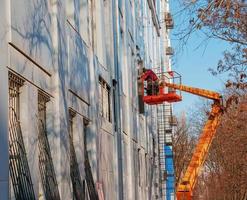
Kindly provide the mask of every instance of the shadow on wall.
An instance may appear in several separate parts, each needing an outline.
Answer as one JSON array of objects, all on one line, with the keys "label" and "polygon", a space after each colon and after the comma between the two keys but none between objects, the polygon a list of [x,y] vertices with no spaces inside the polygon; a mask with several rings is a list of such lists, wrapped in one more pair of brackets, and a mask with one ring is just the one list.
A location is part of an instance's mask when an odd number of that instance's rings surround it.
[{"label": "shadow on wall", "polygon": [[68,32],[69,36],[70,36],[68,40],[69,46],[69,55],[68,53],[69,59],[69,75],[70,79],[69,84],[70,89],[71,89],[75,92],[86,101],[89,102],[89,83],[90,85],[89,78],[89,69],[88,52],[87,48],[84,43],[79,34],[69,27]]},{"label": "shadow on wall", "polygon": [[[59,105],[64,105],[64,111],[67,115],[66,88],[66,84],[65,80],[68,75],[67,64],[67,52],[65,36],[65,22],[62,21],[63,17],[61,5],[62,4],[58,4],[58,13],[56,17],[56,24],[52,24],[52,17],[51,8],[47,0],[37,0],[33,1],[29,0],[23,5],[28,7],[22,9],[28,13],[20,13],[24,19],[22,19],[22,26],[17,23],[21,21],[15,18],[12,27],[13,32],[17,33],[22,40],[24,51],[26,53],[34,59],[37,63],[41,64],[45,68],[49,67],[43,62],[42,58],[47,59],[52,59],[52,64],[53,72],[58,72],[59,80],[59,92],[61,96],[59,98]],[[60,137],[62,137],[63,145],[68,149],[65,138],[65,133],[67,133],[67,120],[64,115],[60,115],[60,126],[61,130]],[[56,55],[53,45],[56,42],[51,39],[57,38],[58,50]],[[51,34],[52,26],[57,26],[57,36],[52,34],[56,34],[56,32],[52,33]],[[55,85],[50,86],[52,93],[56,90]],[[22,68],[22,72],[24,72],[28,66],[26,64]],[[47,135],[54,134],[52,131],[49,131]],[[45,84],[45,81],[39,84]],[[55,123],[50,121],[47,123]],[[18,4],[14,7],[18,7]],[[15,12],[15,8],[13,9]],[[55,28],[52,30],[56,30]]]},{"label": "shadow on wall", "polygon": [[49,51],[49,52],[51,56],[53,51],[52,44],[52,36],[50,31],[51,25],[51,14],[49,11],[48,5],[48,1],[46,0],[37,0],[31,2],[29,8],[28,6],[30,12],[26,13],[26,20],[23,21],[22,27],[21,29],[20,24],[16,24],[11,27],[13,31],[17,32],[22,39],[28,43],[28,54],[31,56],[36,56],[40,51],[41,46],[44,45]]},{"label": "shadow on wall", "polygon": [[[12,42],[18,46],[25,53],[32,58],[46,69],[52,65],[52,58],[54,53],[53,49],[51,27],[51,13],[49,9],[49,5],[48,0],[37,0],[33,1],[29,0],[22,2],[16,0],[11,2],[11,15]],[[26,60],[25,64],[20,62],[18,67],[21,74],[28,70],[28,65]],[[39,79],[39,84],[44,88],[48,88],[46,81]],[[35,80],[34,72],[33,70],[31,79]]]},{"label": "shadow on wall", "polygon": [[[51,109],[49,121],[47,121],[49,140],[52,152],[57,153],[55,147],[56,149],[55,141],[60,140],[60,147],[61,153],[65,152],[69,152],[68,133],[68,96],[68,89],[70,88],[80,96],[89,102],[90,97],[89,96],[93,89],[97,89],[97,87],[94,88],[90,87],[89,68],[89,56],[87,48],[79,34],[69,27],[69,29],[66,20],[64,4],[59,1],[55,5],[50,3],[48,0],[24,0],[26,1],[13,0],[11,3],[11,11],[13,14],[11,26],[14,36],[13,38],[20,48],[44,68],[52,71],[52,78],[53,80],[51,84],[46,82],[45,80],[39,82],[42,88],[49,88],[52,93],[59,93],[59,99],[52,99],[52,101],[59,105],[58,114],[52,113],[56,109]],[[79,1],[74,1],[75,7],[74,18],[76,29],[80,31],[79,10]],[[89,145],[94,142],[97,129],[93,125],[90,126],[87,141]],[[20,73],[24,73],[29,67],[27,62],[20,66]],[[98,112],[97,105],[92,105],[89,111],[96,115]],[[59,178],[69,176],[65,168],[61,173]],[[96,169],[96,163],[93,161],[92,168]],[[56,118],[54,118],[59,116],[59,123],[56,125]],[[97,80],[92,80],[92,82],[96,82],[96,87],[98,82]],[[68,154],[66,154],[64,158],[69,159]],[[34,71],[32,71],[32,77],[34,80]],[[90,95],[96,98],[96,93]],[[55,82],[56,75],[59,82]],[[93,150],[92,154],[96,154],[96,150]],[[77,102],[72,102],[78,107]],[[59,163],[53,163],[58,167]],[[56,49],[54,49],[54,44],[56,44]],[[58,8],[51,8],[54,6]],[[52,13],[56,11],[58,13]]]}]

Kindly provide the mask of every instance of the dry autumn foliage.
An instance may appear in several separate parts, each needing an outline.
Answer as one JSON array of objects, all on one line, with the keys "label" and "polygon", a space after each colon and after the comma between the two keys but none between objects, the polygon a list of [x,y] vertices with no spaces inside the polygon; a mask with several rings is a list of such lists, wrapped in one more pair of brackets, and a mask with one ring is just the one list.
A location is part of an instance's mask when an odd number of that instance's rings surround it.
[{"label": "dry autumn foliage", "polygon": [[203,172],[198,181],[194,199],[211,200],[247,200],[247,122],[247,96],[239,97],[240,103],[233,102],[228,108],[223,116],[210,150]]},{"label": "dry autumn foliage", "polygon": [[[237,96],[239,98],[233,98],[233,100],[229,101],[224,113],[212,144],[202,172],[197,181],[196,187],[194,191],[193,200],[247,200],[247,122],[247,93],[240,95],[236,93],[233,94],[232,91],[226,91],[224,95],[228,97]],[[202,119],[192,121],[191,119],[189,125],[185,119],[179,121],[177,131],[175,131],[174,140],[174,155],[176,175],[176,181],[178,182],[187,166],[192,154],[193,148],[196,143],[195,134],[189,130],[198,130],[198,124],[202,124]],[[195,112],[197,116],[201,111],[201,115],[207,111],[207,105],[197,108]],[[196,129],[192,128],[196,125]]]},{"label": "dry autumn foliage", "polygon": [[[186,45],[191,34],[198,31],[206,35],[206,39],[218,39],[228,42],[231,47],[231,50],[223,50],[223,58],[219,60],[218,65],[210,69],[213,75],[227,73],[229,80],[225,83],[226,91],[224,92],[225,100],[224,107],[225,105],[224,113],[211,147],[209,154],[204,166],[203,172],[198,179],[193,198],[195,200],[247,200],[247,103],[247,0],[180,0],[181,14],[183,17],[183,26],[175,33],[175,37],[182,42],[182,45]],[[186,168],[192,153],[193,146],[196,143],[193,131],[198,130],[198,124],[195,117],[194,123],[191,119],[189,125],[181,120],[174,137],[174,147],[176,178],[177,183]],[[204,114],[207,109],[203,108],[196,111],[197,117],[200,112]]]},{"label": "dry autumn foliage", "polygon": [[228,73],[229,76],[228,87],[246,88],[247,86],[247,47],[247,0],[180,0],[180,4],[182,8],[180,14],[187,17],[183,17],[183,28],[178,28],[178,32],[175,32],[175,37],[181,41],[185,46],[190,36],[194,32],[199,32],[204,33],[207,39],[217,39],[225,41],[231,46],[231,50],[223,50],[223,58],[218,61],[218,66],[209,68],[213,75],[224,73]]},{"label": "dry autumn foliage", "polygon": [[178,118],[178,121],[173,138],[174,161],[175,171],[175,182],[178,183],[186,169],[187,165],[188,165],[193,152],[193,149],[195,145],[196,141],[196,137],[189,133],[190,127],[191,126],[187,123],[186,118],[184,114]]}]

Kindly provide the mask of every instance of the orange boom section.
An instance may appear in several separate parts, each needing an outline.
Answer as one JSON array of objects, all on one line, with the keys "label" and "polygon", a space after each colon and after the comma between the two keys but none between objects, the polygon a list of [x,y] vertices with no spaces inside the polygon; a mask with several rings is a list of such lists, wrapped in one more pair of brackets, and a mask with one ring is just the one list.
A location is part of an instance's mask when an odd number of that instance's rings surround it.
[{"label": "orange boom section", "polygon": [[178,200],[191,200],[193,193],[192,193],[198,177],[200,170],[202,167],[206,158],[211,144],[214,136],[222,114],[221,97],[219,93],[207,90],[192,87],[170,83],[164,83],[165,86],[171,88],[176,89],[196,95],[210,99],[214,100],[208,119],[204,127],[199,139],[198,144],[197,144],[192,157],[183,177],[180,181],[177,187],[176,195]]},{"label": "orange boom section", "polygon": [[177,200],[190,200],[192,196],[192,192],[196,183],[200,170],[202,167],[207,156],[213,138],[216,132],[216,129],[219,123],[221,114],[222,113],[221,108],[218,104],[212,104],[212,109],[207,122],[206,123],[203,129],[202,133],[200,137],[197,145],[194,151],[192,158],[182,179],[178,185],[177,188]]},{"label": "orange boom section", "polygon": [[165,82],[164,85],[170,88],[176,89],[179,90],[196,95],[198,96],[205,97],[205,98],[217,101],[220,101],[221,99],[221,95],[219,93],[212,91],[198,88],[182,85],[180,83],[180,85],[172,83]]}]

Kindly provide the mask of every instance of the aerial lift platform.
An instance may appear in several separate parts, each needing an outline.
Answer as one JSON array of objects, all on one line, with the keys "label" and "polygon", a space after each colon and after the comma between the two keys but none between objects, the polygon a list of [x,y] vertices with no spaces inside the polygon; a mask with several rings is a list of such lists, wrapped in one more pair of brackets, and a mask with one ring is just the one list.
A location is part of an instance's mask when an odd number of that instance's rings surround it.
[{"label": "aerial lift platform", "polygon": [[[205,124],[196,146],[189,164],[185,172],[177,186],[176,190],[176,194],[177,200],[191,200],[192,198],[194,188],[201,168],[202,168],[208,153],[211,144],[221,117],[223,113],[222,98],[220,94],[216,92],[198,88],[187,86],[181,84],[181,76],[177,73],[173,71],[168,72],[159,74],[156,75],[157,79],[150,81],[150,75],[149,78],[146,71],[141,77],[143,84],[143,101],[147,104],[151,105],[155,105],[160,104],[164,102],[177,102],[182,100],[181,91],[189,93],[209,99],[213,100],[212,107],[208,119]],[[158,82],[159,91],[157,94],[147,95],[144,87],[151,83],[155,83],[157,88],[157,84]],[[179,83],[175,83],[175,79],[179,79]],[[148,73],[151,74],[152,73],[149,69]],[[146,83],[148,79],[150,83]],[[151,78],[155,77],[154,74]],[[179,95],[177,91],[180,91]],[[155,87],[153,85],[152,89]]]}]

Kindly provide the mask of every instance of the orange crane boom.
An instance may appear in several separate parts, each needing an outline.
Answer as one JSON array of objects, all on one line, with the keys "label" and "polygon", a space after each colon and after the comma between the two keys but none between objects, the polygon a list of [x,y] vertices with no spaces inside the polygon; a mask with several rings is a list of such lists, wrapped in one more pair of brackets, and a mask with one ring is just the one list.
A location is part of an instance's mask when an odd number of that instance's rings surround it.
[{"label": "orange crane boom", "polygon": [[179,84],[169,83],[165,82],[164,85],[165,87],[176,89],[189,93],[203,97],[214,100],[208,119],[203,129],[201,134],[197,145],[193,153],[192,157],[188,166],[182,178],[177,186],[176,192],[177,200],[192,200],[192,192],[196,183],[200,170],[202,167],[206,158],[211,144],[221,117],[223,110],[221,104],[221,96],[219,93],[203,89],[186,86]]},{"label": "orange crane boom", "polygon": [[164,85],[167,87],[180,90],[185,92],[193,94],[199,96],[214,100],[215,101],[220,101],[222,97],[221,96],[219,93],[212,91],[198,88],[187,86],[181,84],[177,84],[165,82]]}]

